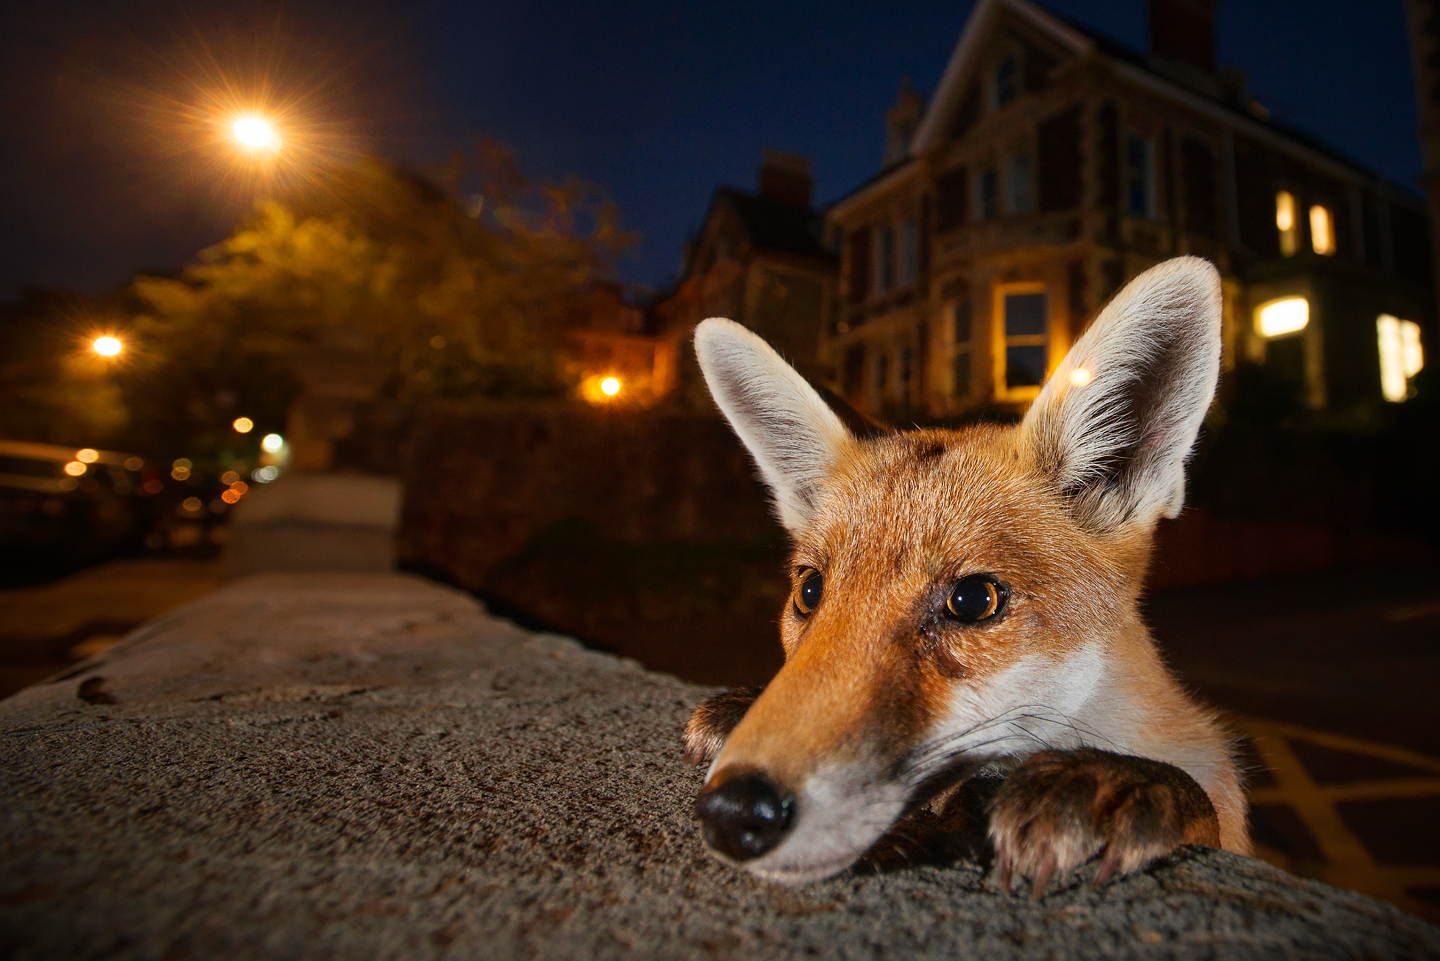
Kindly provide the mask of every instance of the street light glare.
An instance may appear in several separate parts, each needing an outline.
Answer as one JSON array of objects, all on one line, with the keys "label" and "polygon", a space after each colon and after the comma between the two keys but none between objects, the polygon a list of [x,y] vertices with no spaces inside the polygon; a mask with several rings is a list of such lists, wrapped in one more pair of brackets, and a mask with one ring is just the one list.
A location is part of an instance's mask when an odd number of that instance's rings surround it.
[{"label": "street light glare", "polygon": [[236,121],[233,127],[234,135],[239,142],[247,146],[258,148],[278,149],[280,142],[270,125],[261,119],[248,117]]},{"label": "street light glare", "polygon": [[107,357],[112,357],[121,353],[123,349],[123,343],[115,337],[106,335],[96,338],[91,345],[95,353]]}]

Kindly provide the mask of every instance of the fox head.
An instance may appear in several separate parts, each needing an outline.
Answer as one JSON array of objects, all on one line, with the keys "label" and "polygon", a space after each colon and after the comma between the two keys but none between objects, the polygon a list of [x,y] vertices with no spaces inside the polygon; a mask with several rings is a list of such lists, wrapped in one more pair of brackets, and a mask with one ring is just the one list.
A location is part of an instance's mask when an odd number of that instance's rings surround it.
[{"label": "fox head", "polygon": [[780,618],[785,665],[729,732],[691,729],[691,752],[714,759],[697,807],[706,841],[717,853],[772,881],[803,884],[850,866],[910,808],[955,773],[1052,747],[1095,744],[1112,749],[1145,723],[1146,683],[1160,665],[1137,611],[1155,523],[1183,506],[1184,466],[1216,387],[1220,353],[1221,287],[1215,268],[1198,258],[1180,258],[1148,270],[1117,296],[1073,347],[1020,424],[856,436],[812,387],[757,336],[727,319],[707,319],[696,330],[696,351],[711,394],[757,463],[792,540],[791,595]]}]

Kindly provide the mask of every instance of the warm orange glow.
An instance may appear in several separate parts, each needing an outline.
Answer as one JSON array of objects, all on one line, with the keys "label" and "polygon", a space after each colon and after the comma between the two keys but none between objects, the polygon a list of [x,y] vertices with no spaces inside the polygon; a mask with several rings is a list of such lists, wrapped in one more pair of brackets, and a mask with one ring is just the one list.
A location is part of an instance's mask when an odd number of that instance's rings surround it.
[{"label": "warm orange glow", "polygon": [[1071,373],[1071,384],[1077,387],[1083,387],[1092,381],[1093,375],[1089,370],[1083,367],[1078,367]]},{"label": "warm orange glow", "polygon": [[1333,255],[1335,251],[1335,241],[1332,218],[1327,208],[1317,205],[1311,207],[1309,211],[1311,231],[1312,247],[1315,253],[1323,255]]},{"label": "warm orange glow", "polygon": [[191,471],[190,467],[180,466],[172,467],[171,476],[178,481],[184,481],[189,478]]},{"label": "warm orange glow", "polygon": [[269,123],[260,118],[251,116],[238,119],[233,126],[233,131],[236,138],[240,143],[248,147],[274,151],[280,148],[280,140]]},{"label": "warm orange glow", "polygon": [[1282,255],[1289,256],[1294,254],[1298,248],[1298,222],[1296,214],[1297,208],[1295,197],[1287,191],[1279,191],[1276,196],[1276,224],[1280,234],[1279,241]]},{"label": "warm orange glow", "polygon": [[250,418],[241,416],[233,421],[232,426],[235,431],[242,434],[250,432],[254,427],[254,423]]},{"label": "warm orange glow", "polygon": [[1419,325],[1384,313],[1377,318],[1377,328],[1382,392],[1384,397],[1391,402],[1405,401],[1411,394],[1411,380],[1423,367],[1424,362]]},{"label": "warm orange glow", "polygon": [[66,464],[64,468],[64,472],[71,477],[77,477],[84,474],[87,469],[86,464],[78,461],[73,461]]},{"label": "warm orange glow", "polygon": [[123,466],[128,470],[134,472],[139,471],[144,465],[144,461],[139,457],[132,456],[125,459]]},{"label": "warm orange glow", "polygon": [[240,479],[240,474],[232,469],[223,473],[220,478],[221,483],[228,485],[234,484],[236,482]]},{"label": "warm orange glow", "polygon": [[225,503],[232,505],[238,502],[241,498],[241,494],[232,489],[226,489],[220,496]]},{"label": "warm orange glow", "polygon": [[230,489],[232,491],[237,495],[237,497],[245,495],[248,491],[250,487],[244,482],[238,480],[231,484]]},{"label": "warm orange glow", "polygon": [[1264,305],[1256,312],[1256,326],[1259,333],[1267,338],[1295,332],[1303,329],[1308,325],[1309,315],[1309,303],[1304,297],[1292,297],[1276,300]]},{"label": "warm orange glow", "polygon": [[77,451],[75,455],[75,460],[87,464],[93,463],[98,460],[99,456],[98,452],[93,449],[85,448]]},{"label": "warm orange glow", "polygon": [[115,357],[123,351],[123,343],[114,336],[106,335],[95,338],[91,345],[93,352],[105,357]]},{"label": "warm orange glow", "polygon": [[261,443],[262,448],[269,453],[278,453],[284,446],[284,440],[282,436],[278,434],[271,433],[264,436]]},{"label": "warm orange glow", "polygon": [[197,497],[192,496],[185,499],[182,503],[182,507],[185,511],[193,513],[201,511],[203,507],[202,501]]},{"label": "warm orange glow", "polygon": [[601,381],[600,388],[603,393],[608,396],[617,396],[621,389],[621,383],[619,379],[614,377],[607,377]]}]

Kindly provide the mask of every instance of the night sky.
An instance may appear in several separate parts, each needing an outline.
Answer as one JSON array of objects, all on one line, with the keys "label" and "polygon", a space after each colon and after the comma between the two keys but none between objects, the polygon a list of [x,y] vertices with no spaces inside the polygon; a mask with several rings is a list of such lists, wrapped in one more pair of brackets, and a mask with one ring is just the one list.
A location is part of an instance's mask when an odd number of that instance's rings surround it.
[{"label": "night sky", "polygon": [[[964,2],[657,3],[313,2],[67,2],[11,4],[0,16],[0,300],[29,287],[57,286],[102,293],[143,269],[175,269],[227,232],[256,196],[210,119],[217,107],[263,97],[294,115],[314,156],[342,161],[370,151],[426,170],[483,134],[511,144],[528,173],[557,178],[572,174],[606,187],[644,243],[620,268],[624,281],[659,286],[675,275],[685,234],[697,225],[717,181],[751,187],[763,147],[802,152],[814,160],[819,202],[839,197],[876,170],[883,143],[883,115],[905,75],[924,93],[932,92],[974,3]],[[1413,185],[1420,170],[1409,50],[1401,0],[1221,0],[1218,27],[1219,59],[1247,71],[1253,93],[1277,115],[1403,184]],[[1054,10],[1138,48],[1145,48],[1145,0],[1053,0]]]}]

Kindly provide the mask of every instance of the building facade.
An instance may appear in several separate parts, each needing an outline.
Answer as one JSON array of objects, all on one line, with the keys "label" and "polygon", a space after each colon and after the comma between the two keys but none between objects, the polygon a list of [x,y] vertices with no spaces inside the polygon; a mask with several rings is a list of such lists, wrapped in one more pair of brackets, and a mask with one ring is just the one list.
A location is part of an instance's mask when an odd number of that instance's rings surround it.
[{"label": "building facade", "polygon": [[808,158],[766,150],[754,192],[724,186],[717,188],[698,234],[687,247],[682,278],[677,289],[654,306],[659,331],[675,357],[676,387],[682,400],[708,409],[710,403],[689,345],[696,324],[714,315],[730,318],[759,333],[804,374],[820,381],[833,380],[834,372],[822,360],[827,321],[836,311],[837,257],[822,243],[823,216],[812,207],[812,176]]},{"label": "building facade", "polygon": [[1433,307],[1429,222],[1424,199],[1280,124],[1250,97],[1238,71],[1216,72],[1212,0],[1151,0],[1148,57],[1089,32],[1026,0],[980,0],[928,104],[906,86],[888,116],[885,169],[830,208],[830,223],[842,238],[838,308],[827,325],[820,360],[834,369],[834,384],[857,408],[886,418],[951,417],[987,407],[1023,408],[1106,302],[1128,279],[1172,255],[1194,254],[1214,261],[1224,280],[1224,366],[1251,363],[1268,371],[1305,407],[1334,410],[1404,399],[1423,359]]}]

